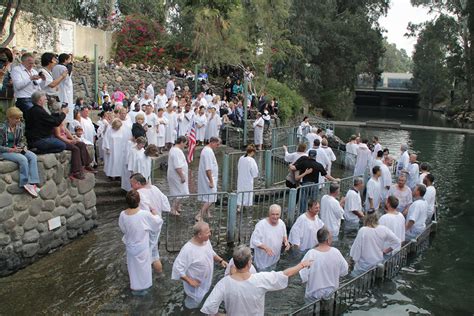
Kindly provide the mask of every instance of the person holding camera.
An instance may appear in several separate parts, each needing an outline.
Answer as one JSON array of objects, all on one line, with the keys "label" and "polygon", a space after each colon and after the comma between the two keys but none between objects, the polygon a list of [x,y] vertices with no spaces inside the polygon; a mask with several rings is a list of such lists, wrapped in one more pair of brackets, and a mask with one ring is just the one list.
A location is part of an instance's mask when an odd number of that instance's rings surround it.
[{"label": "person holding camera", "polygon": [[19,166],[20,177],[19,178],[19,187],[23,187],[26,191],[34,197],[37,197],[39,189],[35,186],[40,182],[38,173],[37,160],[37,156],[32,152],[28,150],[24,142],[24,126],[21,121],[23,114],[21,110],[17,107],[13,106],[6,111],[7,120],[2,124],[0,124],[0,157],[4,159],[17,163]]},{"label": "person holding camera", "polygon": [[39,75],[41,77],[42,81],[40,85],[42,90],[46,93],[47,98],[48,102],[48,107],[50,111],[54,111],[58,109],[59,95],[58,97],[60,83],[67,78],[69,74],[67,69],[64,70],[62,74],[55,79],[53,79],[52,71],[54,66],[58,64],[58,58],[55,54],[48,52],[41,55],[41,64],[43,68],[40,70]]},{"label": "person holding camera", "polygon": [[11,72],[11,76],[14,90],[14,94],[16,98],[16,106],[24,113],[28,110],[33,107],[32,96],[33,93],[41,89],[40,85],[42,81],[41,77],[38,73],[34,68],[35,63],[33,55],[29,53],[26,53],[21,56],[21,64],[13,68]]}]

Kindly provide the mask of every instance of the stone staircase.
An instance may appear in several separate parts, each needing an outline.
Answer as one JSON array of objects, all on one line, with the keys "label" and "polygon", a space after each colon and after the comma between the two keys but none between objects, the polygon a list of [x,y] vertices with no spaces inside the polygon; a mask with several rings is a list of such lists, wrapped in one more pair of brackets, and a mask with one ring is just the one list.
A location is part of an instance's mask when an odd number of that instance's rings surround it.
[{"label": "stone staircase", "polygon": [[101,168],[96,175],[96,179],[95,190],[97,202],[96,203],[97,208],[108,208],[112,207],[114,208],[125,204],[125,196],[126,192],[121,189],[121,184],[120,180],[116,181],[110,181],[105,174]]}]

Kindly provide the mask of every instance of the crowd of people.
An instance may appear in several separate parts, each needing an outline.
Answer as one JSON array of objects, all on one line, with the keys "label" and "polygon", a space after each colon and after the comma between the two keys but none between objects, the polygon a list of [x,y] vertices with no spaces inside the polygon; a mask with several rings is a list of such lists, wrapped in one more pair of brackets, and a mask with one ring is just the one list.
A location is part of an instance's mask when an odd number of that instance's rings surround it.
[{"label": "crowd of people", "polygon": [[[346,146],[348,152],[355,146],[355,155],[347,155],[345,163],[347,168],[363,165],[364,172],[357,171],[353,179],[353,185],[342,198],[339,180],[328,176],[330,167],[318,161],[334,161],[329,150],[324,149],[328,136],[314,128],[316,136],[307,134],[295,153],[286,152],[285,159],[290,163],[287,185],[299,188],[299,216],[289,231],[281,219],[282,209],[277,203],[269,207],[268,216],[260,220],[255,226],[248,245],[241,245],[235,248],[229,263],[213,250],[210,240],[211,229],[204,219],[209,216],[209,205],[215,202],[218,167],[213,150],[219,145],[219,139],[203,148],[199,165],[198,194],[203,206],[196,217],[192,238],[182,248],[173,264],[172,279],[182,281],[185,294],[184,306],[189,309],[199,308],[204,314],[217,314],[223,301],[227,315],[264,314],[264,293],[283,289],[288,286],[288,278],[299,273],[301,280],[305,285],[305,298],[309,301],[330,299],[339,286],[340,278],[350,273],[354,277],[373,268],[390,256],[397,253],[404,243],[419,236],[431,221],[435,210],[436,191],[433,185],[434,178],[425,162],[419,169],[416,154],[407,152],[407,145],[402,145],[395,176],[398,182],[392,183],[392,166],[394,159],[381,145],[377,137],[373,137],[373,143],[368,146],[368,140],[353,135]],[[237,194],[239,211],[244,207],[251,207],[253,202],[253,179],[258,176],[258,168],[253,157],[256,150],[251,144],[239,161]],[[168,167],[168,179],[182,179],[169,187],[185,184],[187,180],[184,174],[188,169],[183,153],[179,152],[181,162]],[[348,262],[337,248],[342,226],[345,234],[356,231],[356,237],[351,247]],[[301,259],[300,263],[283,271],[274,272],[282,253],[287,251]],[[141,287],[132,282],[131,288],[136,294],[144,293],[151,286],[152,272],[149,260],[142,264],[148,269],[146,281]],[[135,256],[133,251],[129,251],[130,240],[127,232],[149,229],[136,223],[122,228],[127,249],[127,258]],[[226,269],[224,277],[212,288],[213,270],[215,263]],[[321,177],[330,180],[328,193],[318,199]],[[137,271],[129,266],[130,279],[135,281]],[[143,246],[143,252],[150,256],[152,251]],[[313,142],[312,149],[306,150],[308,140]],[[364,179],[365,169],[370,169],[369,178]],[[161,231],[157,229],[150,229],[150,236]],[[185,199],[185,193],[174,188],[172,193],[183,193]],[[149,217],[158,216],[156,208]],[[325,145],[320,146],[320,136]],[[304,181],[309,174],[311,181]],[[163,211],[172,210],[168,205]],[[319,189],[313,190],[304,190],[315,187]]]}]

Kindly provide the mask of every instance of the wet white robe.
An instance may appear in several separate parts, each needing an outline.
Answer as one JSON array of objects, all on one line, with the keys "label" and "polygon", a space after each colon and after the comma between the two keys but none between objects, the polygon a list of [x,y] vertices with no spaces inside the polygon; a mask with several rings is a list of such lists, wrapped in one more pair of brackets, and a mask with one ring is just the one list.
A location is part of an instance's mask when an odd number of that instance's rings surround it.
[{"label": "wet white robe", "polygon": [[368,148],[366,144],[362,143],[358,145],[357,151],[357,155],[356,162],[354,170],[354,176],[359,176],[364,174],[371,160],[371,152]]},{"label": "wet white robe", "polygon": [[370,207],[369,198],[371,198],[373,202],[373,207],[375,210],[379,210],[382,197],[382,195],[380,181],[379,179],[375,179],[374,177],[371,177],[367,183],[366,197],[365,204],[365,210],[369,211]]},{"label": "wet white robe", "polygon": [[153,144],[153,145],[157,145],[157,140],[158,134],[157,135],[158,124],[158,118],[156,114],[155,113],[151,113],[149,114],[145,114],[145,124],[148,125],[146,134],[148,145]]},{"label": "wet white robe", "polygon": [[340,205],[339,201],[334,198],[333,196],[329,195],[325,195],[321,198],[320,207],[320,211],[319,215],[322,221],[333,237],[338,236],[340,229],[341,224],[341,220],[344,215],[344,209]]},{"label": "wet white robe", "polygon": [[[286,227],[283,221],[280,218],[276,226],[271,225],[268,218],[264,218],[256,224],[250,240],[250,247],[254,249],[254,262],[257,269],[262,270],[270,267],[276,264],[280,258],[281,250],[284,239],[287,235],[286,231]],[[263,245],[262,244],[272,249],[274,256],[267,255],[265,251],[257,246]]]},{"label": "wet white robe", "polygon": [[329,251],[325,252],[316,249],[312,249],[307,252],[301,261],[309,260],[313,261],[312,265],[308,268],[301,269],[299,273],[303,283],[306,283],[305,297],[309,299],[328,299],[332,292],[333,292],[339,288],[339,278],[348,274],[348,264],[340,252],[337,248],[331,247]]},{"label": "wet white robe", "polygon": [[186,276],[199,281],[200,285],[196,288],[190,286],[187,282],[183,281],[184,290],[188,298],[185,302],[186,307],[191,308],[197,307],[211,287],[214,265],[214,257],[216,254],[213,249],[211,244],[208,240],[204,245],[200,246],[188,241],[183,247],[174,261],[172,271],[172,280],[180,280],[181,277]]},{"label": "wet white robe", "polygon": [[327,158],[328,156],[329,161],[329,165],[327,170],[327,174],[330,175],[331,175],[332,164],[335,160],[336,162],[336,157],[333,151],[330,147],[326,146],[322,146],[321,148],[325,151]]},{"label": "wet white robe", "polygon": [[160,147],[164,147],[165,145],[166,127],[168,123],[168,122],[167,118],[163,116],[163,117],[160,118],[159,116],[157,119],[158,124],[157,133],[157,146]]},{"label": "wet white robe", "polygon": [[356,163],[357,151],[358,145],[354,143],[348,142],[346,145],[346,151],[345,162],[345,166],[350,169],[354,168]]},{"label": "wet white robe", "polygon": [[[379,179],[381,187],[382,197],[382,202],[386,201],[387,196],[388,198],[388,193],[392,184],[392,175],[390,170],[387,165],[383,164],[381,166],[381,176]],[[388,187],[389,189],[386,188]]]},{"label": "wet white robe", "polygon": [[413,191],[417,183],[418,184],[419,182],[419,165],[416,163],[410,163],[408,167],[407,184],[409,188]]},{"label": "wet white robe", "polygon": [[345,198],[344,209],[344,217],[346,222],[357,223],[359,223],[359,217],[352,212],[357,211],[362,211],[362,205],[360,193],[354,189],[349,189],[346,194]]},{"label": "wet white robe", "polygon": [[[224,273],[224,276],[226,276],[230,274],[232,267],[235,267],[235,265],[232,257],[229,261]],[[249,271],[252,274],[258,273],[257,272],[253,264],[252,264]]]},{"label": "wet white robe", "polygon": [[124,235],[122,239],[126,247],[127,257],[127,264],[130,280],[130,288],[133,290],[141,290],[146,289],[152,286],[152,278],[151,255],[149,248],[149,232],[160,232],[163,222],[159,215],[154,215],[147,211],[141,210],[133,215],[127,215],[123,210],[119,217],[119,226]]},{"label": "wet white robe", "polygon": [[[185,156],[182,150],[175,146],[170,149],[168,159],[167,179],[169,187],[169,192],[171,196],[178,195],[189,195],[188,178],[188,164]],[[176,171],[176,169],[180,169],[181,168],[186,180],[183,184],[179,175]]]},{"label": "wet white robe", "polygon": [[246,280],[235,280],[230,276],[226,276],[217,283],[201,309],[202,313],[211,315],[216,314],[222,301],[223,301],[226,309],[226,315],[231,316],[239,316],[248,315],[263,316],[265,307],[265,292],[281,290],[288,286],[288,277],[281,271],[277,272],[273,271],[271,272],[264,272],[253,274]]},{"label": "wet white robe", "polygon": [[254,130],[254,141],[255,145],[262,145],[263,143],[264,122],[264,121],[262,117],[258,118],[258,120],[257,118],[253,124]]},{"label": "wet white robe", "polygon": [[425,200],[421,199],[416,200],[410,205],[406,219],[406,223],[413,220],[414,224],[410,229],[406,231],[407,236],[413,238],[423,232],[426,227],[426,221],[428,213],[428,205]]},{"label": "wet white robe", "polygon": [[240,193],[246,191],[252,191],[254,188],[254,179],[258,177],[259,173],[258,167],[256,162],[254,158],[249,156],[241,156],[238,161],[237,192],[237,205],[244,206],[253,206],[253,192]]},{"label": "wet white robe", "polygon": [[[401,242],[405,241],[405,218],[401,213],[397,212],[396,214],[388,213],[387,213],[380,217],[379,222],[379,224],[385,226],[391,230],[400,240]],[[385,249],[389,247],[387,243],[384,247]],[[394,249],[394,251],[399,251],[399,247],[398,249]]]},{"label": "wet white robe", "polygon": [[[211,203],[216,202],[217,198],[217,194],[212,194],[217,192],[218,179],[218,164],[213,150],[208,146],[206,146],[202,149],[199,161],[198,176],[198,194],[203,194],[198,196],[198,200],[204,202]],[[210,170],[212,175],[213,183],[213,188],[209,188],[209,180],[206,174],[206,170]]]},{"label": "wet white robe", "polygon": [[323,221],[316,215],[314,220],[310,219],[307,215],[307,213],[304,213],[299,216],[294,224],[291,228],[289,235],[289,242],[293,245],[298,246],[300,251],[305,251],[308,249],[315,247],[318,243],[316,234],[324,225]]},{"label": "wet white robe", "polygon": [[166,125],[165,138],[165,142],[174,144],[176,139],[177,133],[177,116],[175,112],[174,111],[170,113],[166,112],[162,115],[168,120],[168,124]]},{"label": "wet white robe", "polygon": [[426,187],[426,192],[423,198],[427,202],[428,208],[427,218],[428,222],[430,222],[434,213],[435,209],[436,197],[436,190],[434,186],[433,185],[429,185],[431,186]]}]

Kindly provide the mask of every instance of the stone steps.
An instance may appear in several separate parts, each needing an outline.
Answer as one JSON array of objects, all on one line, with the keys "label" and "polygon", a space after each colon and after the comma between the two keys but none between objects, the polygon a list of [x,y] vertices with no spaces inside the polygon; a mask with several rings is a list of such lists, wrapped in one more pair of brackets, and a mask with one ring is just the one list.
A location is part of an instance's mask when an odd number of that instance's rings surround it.
[{"label": "stone steps", "polygon": [[116,207],[120,205],[124,205],[125,201],[125,197],[126,191],[122,190],[120,181],[110,181],[100,169],[96,176],[96,184],[94,189],[95,191],[97,200],[96,204],[98,208],[103,208]]}]

